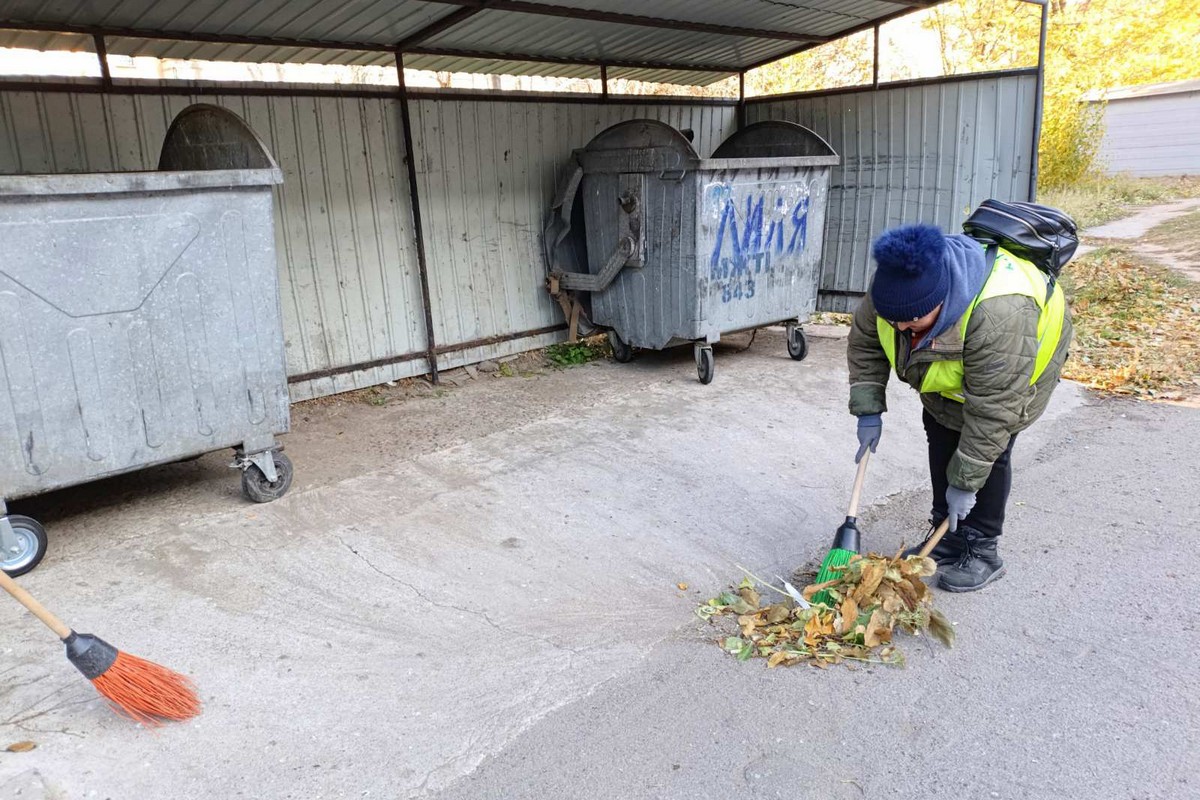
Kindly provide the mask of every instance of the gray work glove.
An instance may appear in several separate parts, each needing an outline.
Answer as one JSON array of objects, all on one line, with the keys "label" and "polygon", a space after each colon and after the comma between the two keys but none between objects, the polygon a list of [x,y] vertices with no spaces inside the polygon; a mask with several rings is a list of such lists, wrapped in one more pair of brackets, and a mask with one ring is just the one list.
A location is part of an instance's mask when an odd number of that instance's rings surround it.
[{"label": "gray work glove", "polygon": [[854,463],[859,463],[869,447],[871,452],[875,453],[881,436],[882,428],[882,414],[870,414],[857,417],[857,436],[860,445]]},{"label": "gray work glove", "polygon": [[949,485],[946,491],[949,525],[948,532],[956,532],[959,520],[966,519],[976,503],[976,492]]}]

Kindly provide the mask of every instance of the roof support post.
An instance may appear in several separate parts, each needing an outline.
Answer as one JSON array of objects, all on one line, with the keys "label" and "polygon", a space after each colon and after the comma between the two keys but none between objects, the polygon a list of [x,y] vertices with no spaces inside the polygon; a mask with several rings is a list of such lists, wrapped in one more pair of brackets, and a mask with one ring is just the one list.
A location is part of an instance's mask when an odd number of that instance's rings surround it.
[{"label": "roof support post", "polygon": [[1049,3],[1045,0],[1041,0],[1039,4],[1041,8],[1038,61],[1035,96],[1034,127],[1032,144],[1030,177],[1028,195],[1031,202],[1037,200],[1037,188],[1039,173],[1039,150],[1043,110],[1043,99],[1045,80],[1045,58],[1048,27]]},{"label": "roof support post", "polygon": [[881,26],[876,24],[873,29],[873,69],[872,84],[874,88],[878,89],[880,81],[880,36]]},{"label": "roof support post", "polygon": [[746,125],[746,119],[745,70],[738,73],[738,101],[736,109],[737,125],[737,130],[742,130]]},{"label": "roof support post", "polygon": [[609,97],[608,70],[607,65],[600,65],[601,96],[602,102],[608,102]]},{"label": "roof support post", "polygon": [[101,84],[106,88],[112,87],[112,79],[110,67],[107,58],[107,51],[105,37],[100,34],[94,34],[93,39],[95,52],[99,63],[101,76]]},{"label": "roof support post", "polygon": [[432,382],[436,385],[439,381],[439,375],[428,271],[426,250],[423,232],[419,192],[415,162],[413,136],[410,111],[409,95],[405,81],[403,52],[396,50],[395,55],[404,142],[404,157],[407,167],[412,218],[427,342],[425,353]]}]

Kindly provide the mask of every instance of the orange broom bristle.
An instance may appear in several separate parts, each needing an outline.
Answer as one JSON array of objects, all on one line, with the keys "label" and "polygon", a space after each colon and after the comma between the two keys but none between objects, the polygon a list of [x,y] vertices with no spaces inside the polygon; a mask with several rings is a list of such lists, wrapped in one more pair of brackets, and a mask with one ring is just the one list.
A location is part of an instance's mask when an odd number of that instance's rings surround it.
[{"label": "orange broom bristle", "polygon": [[163,720],[180,721],[195,717],[200,713],[201,705],[193,683],[189,678],[155,663],[118,651],[115,661],[105,672],[92,680],[93,685],[117,712],[149,726],[158,726]]}]

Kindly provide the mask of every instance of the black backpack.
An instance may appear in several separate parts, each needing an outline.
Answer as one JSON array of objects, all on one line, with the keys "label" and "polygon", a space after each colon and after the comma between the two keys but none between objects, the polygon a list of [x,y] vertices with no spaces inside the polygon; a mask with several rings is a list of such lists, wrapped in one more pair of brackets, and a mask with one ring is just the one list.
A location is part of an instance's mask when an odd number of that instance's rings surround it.
[{"label": "black backpack", "polygon": [[1077,227],[1073,219],[1060,210],[1039,204],[1022,202],[1004,202],[988,198],[962,223],[965,234],[987,245],[989,266],[995,258],[995,246],[1002,247],[1019,258],[1030,261],[1055,281],[1078,247]]}]

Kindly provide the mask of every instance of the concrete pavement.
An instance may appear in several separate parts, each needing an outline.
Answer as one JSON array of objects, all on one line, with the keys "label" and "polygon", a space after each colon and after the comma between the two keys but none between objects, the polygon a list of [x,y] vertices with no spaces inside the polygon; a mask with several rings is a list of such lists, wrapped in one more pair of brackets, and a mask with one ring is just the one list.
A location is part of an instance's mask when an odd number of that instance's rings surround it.
[{"label": "concrete pavement", "polygon": [[[1173,520],[1199,519],[1194,468],[1163,456],[1174,436],[1200,434],[1200,413],[1158,406],[1086,405],[1074,386],[1060,388],[1050,416],[1019,445],[1010,576],[980,595],[938,598],[960,631],[956,651],[909,642],[909,670],[766,670],[722,655],[691,610],[738,576],[736,562],[772,575],[821,556],[842,514],[853,473],[854,426],[845,412],[844,342],[815,338],[806,363],[789,361],[780,332],[766,332],[744,353],[736,336],[718,351],[716,382],[697,385],[689,352],[649,354],[633,365],[598,364],[532,378],[489,379],[380,408],[334,402],[299,407],[288,447],[298,470],[292,494],[266,507],[242,504],[220,455],[37,499],[23,508],[49,522],[53,552],[24,584],[76,626],[195,676],[207,706],[201,719],[152,734],[112,716],[62,658],[57,643],[12,603],[0,607],[0,736],[38,742],[30,754],[0,753],[0,795],[55,798],[622,797],[928,796],[939,785],[964,797],[1040,797],[1092,775],[1119,793],[1075,796],[1156,796],[1191,776],[1175,769],[1198,755],[1188,685],[1199,673],[1185,655],[1195,646],[1195,557],[1180,544],[1191,531]],[[916,396],[897,388],[867,483],[870,540],[888,550],[920,528],[925,459]],[[964,715],[958,700],[977,695],[983,712]]]}]

